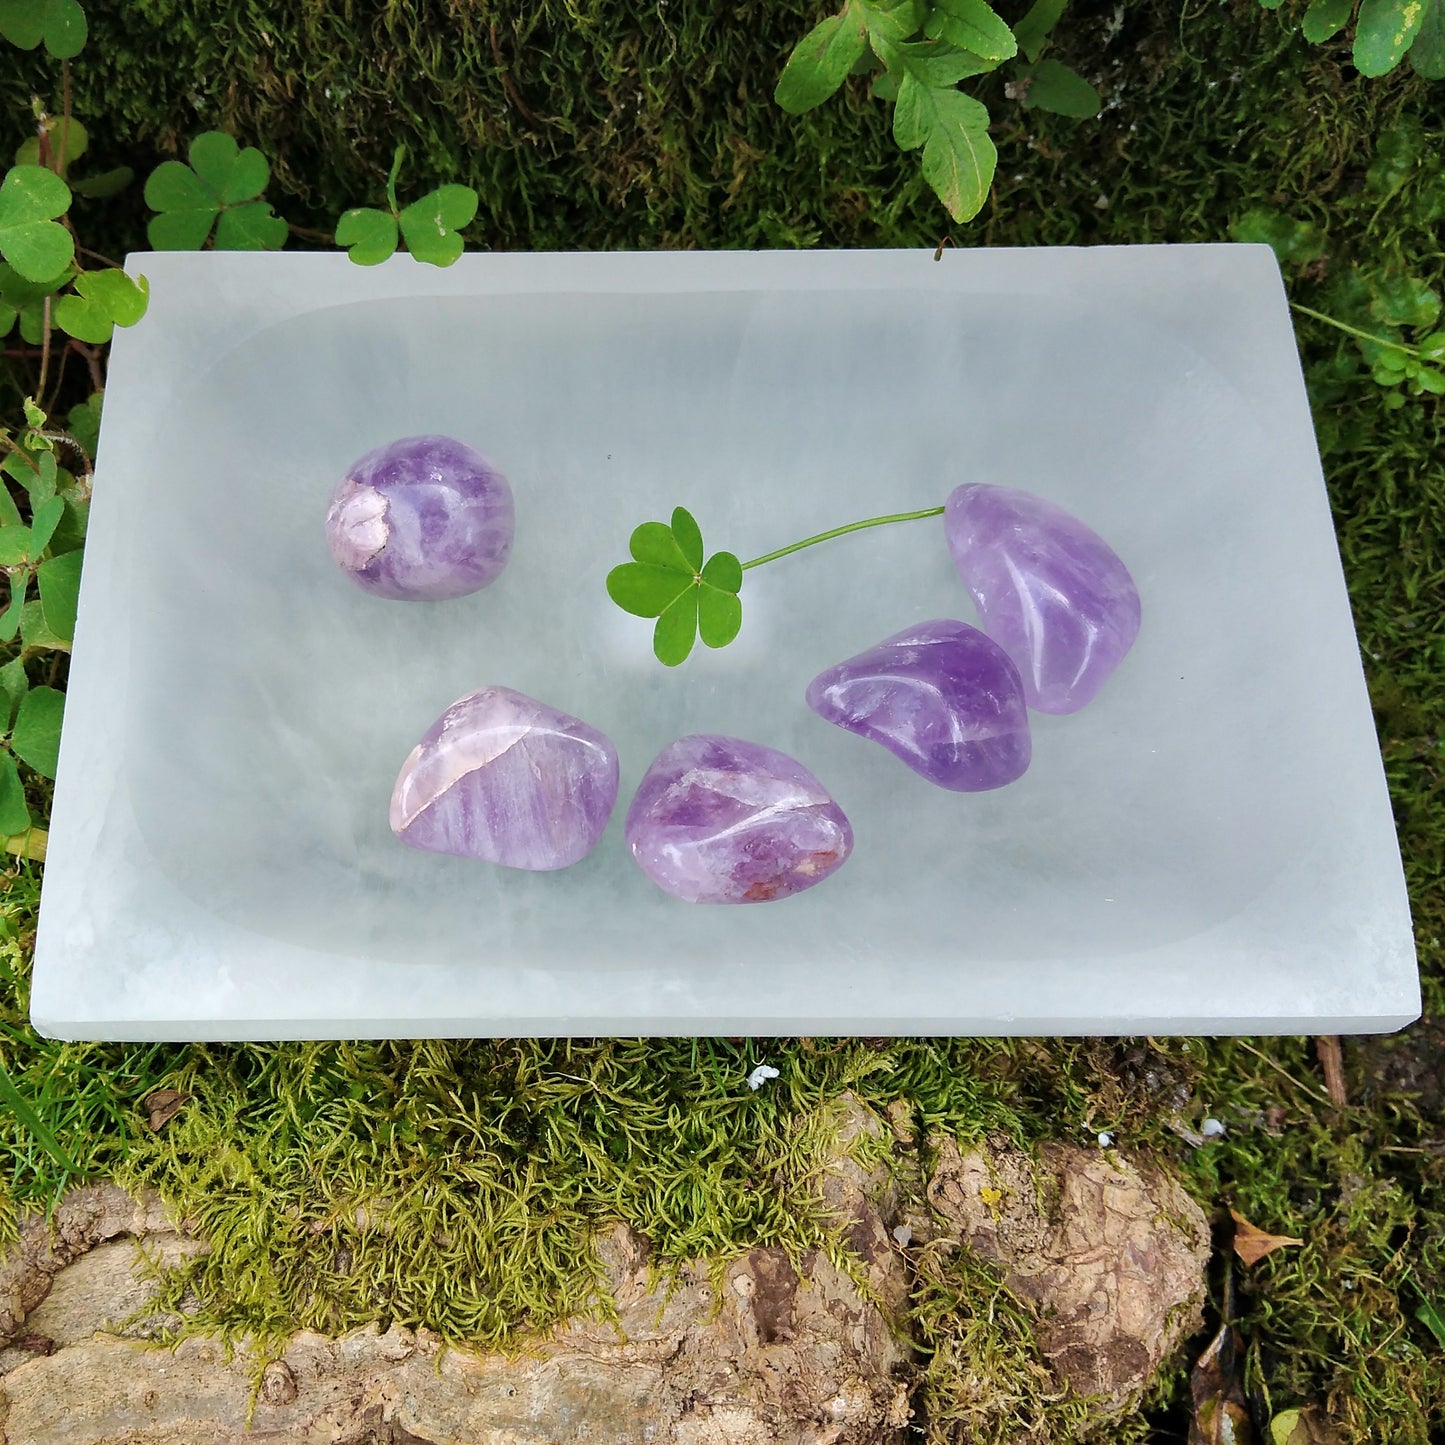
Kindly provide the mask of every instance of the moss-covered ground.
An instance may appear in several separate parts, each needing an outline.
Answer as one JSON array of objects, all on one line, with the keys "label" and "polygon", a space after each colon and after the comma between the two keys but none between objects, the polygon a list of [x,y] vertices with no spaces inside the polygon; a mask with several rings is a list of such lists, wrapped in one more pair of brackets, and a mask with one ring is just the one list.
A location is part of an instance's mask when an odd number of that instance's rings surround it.
[{"label": "moss-covered ground", "polygon": [[[29,1031],[26,990],[41,870],[27,861],[8,866],[0,943],[0,1058],[86,1172],[159,1187],[218,1246],[190,1282],[210,1323],[274,1336],[302,1324],[336,1331],[383,1317],[493,1344],[564,1313],[591,1285],[585,1226],[620,1216],[651,1237],[662,1259],[824,1238],[803,1186],[820,1144],[797,1119],[844,1086],[878,1107],[905,1098],[920,1125],[968,1139],[999,1129],[1024,1142],[1099,1134],[1170,1160],[1227,1235],[1228,1210],[1304,1242],[1233,1273],[1256,1423],[1304,1401],[1326,1405],[1351,1438],[1424,1445],[1445,1430],[1445,1346],[1427,1319],[1445,1306],[1445,809],[1441,809],[1445,699],[1445,472],[1440,403],[1427,395],[1395,408],[1359,363],[1353,340],[1301,313],[1297,328],[1414,908],[1427,1017],[1400,1036],[1344,1041],[1346,1105],[1332,1103],[1313,1040],[502,1040],[205,1046],[54,1044]],[[1402,71],[1365,81],[1342,40],[1311,48],[1296,33],[1304,2],[1073,4],[1053,52],[1098,82],[1106,109],[1090,123],[1019,110],[995,75],[977,89],[993,111],[1001,164],[991,200],[969,227],[951,225],[859,81],[807,118],[786,118],[770,100],[781,60],[822,10],[801,0],[615,6],[596,0],[281,5],[254,0],[136,0],[101,15],[71,77],[75,110],[92,128],[96,166],[128,162],[142,175],[200,130],[219,125],[274,158],[273,200],[300,230],[329,233],[343,208],[376,201],[397,139],[412,151],[401,192],[464,179],[483,197],[471,243],[503,249],[812,246],[1020,245],[1214,241],[1270,229],[1295,302],[1377,332],[1394,287],[1442,283],[1441,89]],[[1050,1401],[1026,1319],[983,1268],[955,1261],[921,1282],[912,1326],[934,1351],[917,1418],[932,1439],[1014,1439],[1031,1426],[1074,1438],[1077,1407]],[[15,1122],[0,1117],[0,1237],[21,1208],[50,1200],[65,1179]],[[1184,1440],[1193,1339],[1114,1440]],[[145,248],[139,186],[111,202],[78,202],[74,219],[101,253]],[[33,92],[59,103],[56,64],[0,50],[0,110],[20,140]],[[152,1131],[140,1101],[161,1087],[190,1096],[169,1124]],[[1209,1116],[1226,1132],[1200,1147],[1183,1136]],[[744,1081],[759,1060],[781,1072],[756,1093]],[[25,379],[10,361],[3,394],[12,410]],[[1217,1327],[1227,1253],[1221,1248],[1210,1325]],[[979,1412],[981,1379],[997,1408]]]}]

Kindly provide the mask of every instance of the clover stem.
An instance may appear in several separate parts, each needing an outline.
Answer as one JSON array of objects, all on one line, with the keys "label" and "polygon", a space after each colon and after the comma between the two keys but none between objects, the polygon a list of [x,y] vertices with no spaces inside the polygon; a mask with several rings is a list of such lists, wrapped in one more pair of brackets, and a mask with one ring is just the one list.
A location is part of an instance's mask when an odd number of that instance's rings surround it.
[{"label": "clover stem", "polygon": [[1353,327],[1322,313],[1294,302],[1290,302],[1290,308],[1323,322],[1345,333],[1360,339],[1372,342],[1386,348],[1397,350],[1420,359],[1423,355],[1418,349],[1390,339],[1376,336]]},{"label": "clover stem", "polygon": [[920,519],[942,515],[946,509],[942,506],[912,512],[895,514],[854,522],[808,538],[741,564],[742,570],[748,570],[813,545],[850,532],[891,523]]}]

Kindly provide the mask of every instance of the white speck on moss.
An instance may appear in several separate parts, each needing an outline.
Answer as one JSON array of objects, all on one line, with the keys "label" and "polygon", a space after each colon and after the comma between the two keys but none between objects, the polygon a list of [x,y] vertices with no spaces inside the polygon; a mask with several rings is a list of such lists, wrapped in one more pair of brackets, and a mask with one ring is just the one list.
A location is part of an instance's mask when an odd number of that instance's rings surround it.
[{"label": "white speck on moss", "polygon": [[779,1077],[779,1070],[765,1064],[759,1064],[749,1075],[747,1081],[749,1087],[755,1092],[766,1080]]}]

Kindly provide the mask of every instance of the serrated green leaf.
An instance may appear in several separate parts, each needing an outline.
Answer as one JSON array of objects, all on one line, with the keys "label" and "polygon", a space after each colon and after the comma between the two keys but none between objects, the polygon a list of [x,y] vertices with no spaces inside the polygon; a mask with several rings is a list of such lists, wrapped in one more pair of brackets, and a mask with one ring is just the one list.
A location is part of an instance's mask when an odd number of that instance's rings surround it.
[{"label": "serrated green leaf", "polygon": [[0,33],[22,50],[32,50],[43,41],[48,52],[57,59],[72,59],[84,46],[87,36],[87,22],[83,9],[76,0],[0,0]]},{"label": "serrated green leaf", "polygon": [[64,694],[53,688],[42,685],[29,690],[20,703],[11,736],[11,749],[18,758],[44,777],[54,780],[56,773],[64,707]]},{"label": "serrated green leaf", "polygon": [[222,250],[252,251],[275,250],[283,246],[289,234],[287,223],[273,212],[270,202],[255,201],[223,211],[217,224],[215,242],[216,248]]},{"label": "serrated green leaf", "polygon": [[96,303],[75,295],[67,295],[59,298],[52,307],[52,320],[63,331],[79,340],[92,344],[109,342],[113,333],[114,323]]},{"label": "serrated green leaf", "polygon": [[468,186],[448,185],[434,190],[402,210],[398,218],[402,235],[410,252],[417,260],[443,267],[451,265],[462,253],[465,245],[457,232],[475,217],[478,203],[477,193]]},{"label": "serrated green leaf", "polygon": [[204,245],[218,214],[217,207],[186,210],[169,210],[151,218],[147,226],[147,235],[152,248],[158,250],[198,250]]},{"label": "serrated green leaf", "polygon": [[1313,0],[1302,21],[1302,31],[1308,41],[1317,44],[1329,39],[1347,24],[1353,12],[1353,0]]},{"label": "serrated green leaf", "polygon": [[1021,78],[1027,80],[1027,88],[1020,101],[1026,109],[1038,109],[1079,119],[1091,118],[1098,114],[1101,100],[1094,87],[1074,70],[1053,59],[1044,59],[1022,71]]},{"label": "serrated green leaf", "polygon": [[1433,394],[1445,394],[1445,373],[1426,367],[1422,367],[1417,374],[1416,379],[1422,389]]},{"label": "serrated green leaf", "polygon": [[956,90],[923,87],[911,75],[904,78],[894,112],[894,137],[905,150],[924,145],[922,172],[956,221],[964,222],[978,213],[987,195],[997,163],[997,152],[988,134],[989,116],[984,104]]},{"label": "serrated green leaf", "polygon": [[[48,118],[47,133],[51,158],[59,160],[63,138],[65,155],[63,170],[78,159],[88,149],[89,139],[87,129],[80,120],[72,116],[67,123],[62,115]],[[14,162],[21,165],[40,165],[40,138],[38,134],[27,137],[15,151]]]},{"label": "serrated green leaf", "polygon": [[658,618],[654,631],[654,654],[667,666],[679,666],[691,652],[697,633],[699,587],[689,584],[683,593],[664,610]]},{"label": "serrated green leaf", "polygon": [[691,574],[635,562],[620,565],[609,572],[606,581],[608,594],[617,605],[631,614],[642,617],[658,617],[684,591],[695,587]]},{"label": "serrated green leaf", "polygon": [[22,657],[16,657],[0,668],[0,732],[8,732],[19,703],[30,687]]},{"label": "serrated green leaf", "polygon": [[68,209],[72,195],[66,183],[48,169],[36,166],[16,166],[9,170],[0,184],[0,251],[14,271],[34,282],[45,282],[60,275],[74,258],[73,239],[65,227],[48,218],[61,215]]},{"label": "serrated green leaf", "polygon": [[698,632],[704,644],[711,648],[720,648],[729,644],[739,633],[742,617],[742,605],[736,592],[704,584],[698,591]]},{"label": "serrated green leaf", "polygon": [[10,837],[22,832],[30,826],[31,819],[15,760],[8,751],[0,751],[0,836]]},{"label": "serrated green leaf", "polygon": [[671,530],[678,546],[690,570],[696,572],[702,567],[704,552],[703,541],[699,525],[688,510],[679,506],[672,511]]},{"label": "serrated green leaf", "polygon": [[635,561],[691,576],[695,570],[689,564],[675,537],[672,529],[660,522],[648,522],[639,525],[632,534],[628,550]]},{"label": "serrated green leaf", "polygon": [[74,194],[93,199],[108,198],[125,189],[134,180],[135,172],[129,166],[121,166],[92,176],[69,181]]},{"label": "serrated green leaf", "polygon": [[346,211],[339,219],[335,233],[335,241],[338,246],[347,247],[352,261],[361,265],[374,265],[385,261],[396,251],[399,235],[396,218],[387,213],[373,208],[362,207]]},{"label": "serrated green leaf", "polygon": [[1424,6],[1420,0],[1362,0],[1356,23],[1352,57],[1355,67],[1362,75],[1373,78],[1384,75],[1397,66],[1414,39],[1424,19]]},{"label": "serrated green leaf", "polygon": [[1425,80],[1445,79],[1445,0],[1423,0],[1424,12],[1414,41],[1409,50],[1412,69]]},{"label": "serrated green leaf", "polygon": [[31,533],[29,527],[11,525],[0,529],[0,566],[13,566],[28,560],[30,556]]},{"label": "serrated green leaf", "polygon": [[1035,62],[1047,44],[1050,35],[1066,7],[1069,0],[1038,0],[1014,28],[1013,32],[1019,49],[1030,63]]},{"label": "serrated green leaf", "polygon": [[906,71],[927,87],[946,87],[954,85],[963,79],[996,69],[995,64],[965,50],[960,50],[943,40],[925,40],[895,44],[888,48],[890,71]]},{"label": "serrated green leaf", "polygon": [[8,642],[15,637],[20,625],[28,587],[29,573],[24,570],[10,575],[11,597],[3,614],[0,614],[0,641]]},{"label": "serrated green leaf", "polygon": [[723,551],[713,554],[701,571],[702,580],[710,586],[726,591],[737,593],[743,584],[743,570],[739,559],[730,552]]},{"label": "serrated green leaf", "polygon": [[959,48],[980,56],[984,60],[1001,62],[1018,54],[1018,44],[1011,29],[984,0],[935,0],[936,9],[925,25],[925,34],[931,39],[942,37]]},{"label": "serrated green leaf", "polygon": [[789,57],[775,87],[774,101],[789,114],[801,114],[819,105],[837,91],[866,48],[868,27],[862,6],[850,0],[842,13],[824,19],[798,43]]},{"label": "serrated green leaf", "polygon": [[65,503],[61,497],[53,496],[36,509],[33,515],[31,525],[31,553],[38,558],[48,545],[53,534],[63,515]]},{"label": "serrated green leaf", "polygon": [[46,624],[52,634],[67,644],[73,640],[75,628],[79,589],[83,563],[83,551],[70,551],[42,562],[37,569],[37,582]]}]

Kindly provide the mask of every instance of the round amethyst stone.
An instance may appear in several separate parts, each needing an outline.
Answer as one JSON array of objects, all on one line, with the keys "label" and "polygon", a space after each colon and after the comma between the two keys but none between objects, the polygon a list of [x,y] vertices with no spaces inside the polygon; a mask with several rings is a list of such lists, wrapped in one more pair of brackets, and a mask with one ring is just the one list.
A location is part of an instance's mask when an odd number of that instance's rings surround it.
[{"label": "round amethyst stone", "polygon": [[356,584],[373,595],[398,600],[441,600],[463,596],[487,586],[501,574],[511,552],[515,524],[513,496],[506,478],[484,456],[462,442],[438,434],[403,438],[372,450],[352,465],[332,494],[326,518],[326,537],[332,557]]},{"label": "round amethyst stone", "polygon": [[853,834],[846,816],[812,773],[789,755],[746,740],[714,735],[688,735],[669,746],[653,762],[638,787],[625,822],[625,839],[635,860],[647,876],[667,893],[691,903],[750,903],[780,899],[816,885],[839,868],[852,850]]}]

